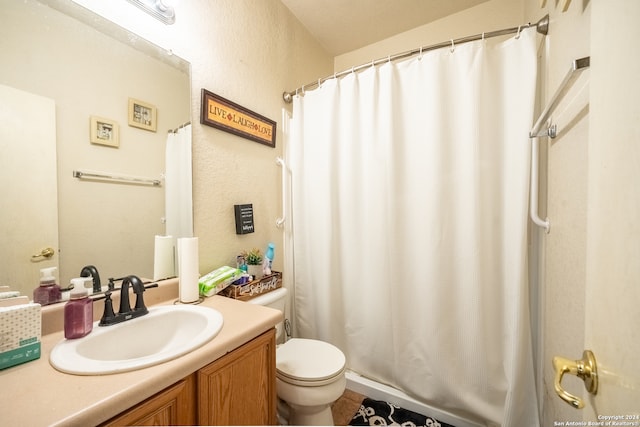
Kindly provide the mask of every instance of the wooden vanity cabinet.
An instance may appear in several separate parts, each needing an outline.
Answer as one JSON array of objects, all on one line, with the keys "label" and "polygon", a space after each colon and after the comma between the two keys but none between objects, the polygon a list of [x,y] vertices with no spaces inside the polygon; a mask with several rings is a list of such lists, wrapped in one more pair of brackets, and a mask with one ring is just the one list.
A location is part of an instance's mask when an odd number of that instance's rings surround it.
[{"label": "wooden vanity cabinet", "polygon": [[275,351],[275,328],[267,332],[198,371],[198,425],[276,425],[276,393],[275,382],[276,374]]},{"label": "wooden vanity cabinet", "polygon": [[276,425],[275,346],[275,329],[271,329],[253,340],[234,350],[189,376],[103,424],[103,427],[127,426],[216,425]]},{"label": "wooden vanity cabinet", "polygon": [[151,397],[141,403],[113,418],[106,423],[101,427],[132,426],[162,426],[195,425],[196,417],[196,374],[194,373],[182,380]]}]

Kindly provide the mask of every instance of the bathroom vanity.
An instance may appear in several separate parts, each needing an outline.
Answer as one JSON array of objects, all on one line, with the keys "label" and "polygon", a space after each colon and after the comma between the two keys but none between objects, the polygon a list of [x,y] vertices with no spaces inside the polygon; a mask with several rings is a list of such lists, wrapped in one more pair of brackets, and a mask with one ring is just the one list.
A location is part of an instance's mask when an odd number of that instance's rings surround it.
[{"label": "bathroom vanity", "polygon": [[[52,348],[65,337],[56,320],[56,313],[44,312],[43,323],[42,354],[40,359],[0,371],[0,412],[4,423],[16,425],[55,425],[76,426],[99,425],[267,425],[276,423],[275,354],[275,325],[283,319],[279,311],[215,295],[201,303],[217,310],[224,316],[224,326],[217,336],[201,347],[179,358],[147,368],[118,374],[87,376],[65,374],[54,369],[48,361]],[[144,297],[149,306],[172,304],[177,296],[177,279],[161,282],[161,288],[149,290]],[[102,312],[102,303],[96,300],[95,310],[99,316]]]},{"label": "bathroom vanity", "polygon": [[171,386],[106,422],[102,426],[143,425],[275,425],[275,353],[275,329],[267,332]]}]

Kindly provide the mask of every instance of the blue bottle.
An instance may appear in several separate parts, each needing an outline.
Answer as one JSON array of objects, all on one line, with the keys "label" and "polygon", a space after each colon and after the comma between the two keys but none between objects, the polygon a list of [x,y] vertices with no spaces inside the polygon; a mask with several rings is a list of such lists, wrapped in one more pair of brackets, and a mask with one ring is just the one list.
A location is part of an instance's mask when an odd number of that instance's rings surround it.
[{"label": "blue bottle", "polygon": [[274,257],[275,253],[274,252],[274,244],[269,242],[268,246],[267,250],[266,250],[263,262],[263,273],[264,275],[268,275],[272,274],[272,264]]}]

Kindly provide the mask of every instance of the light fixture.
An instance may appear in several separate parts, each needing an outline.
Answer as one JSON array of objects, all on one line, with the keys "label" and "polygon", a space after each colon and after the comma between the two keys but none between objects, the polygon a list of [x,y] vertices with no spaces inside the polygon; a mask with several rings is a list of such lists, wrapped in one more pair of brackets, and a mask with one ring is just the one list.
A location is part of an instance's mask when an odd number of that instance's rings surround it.
[{"label": "light fixture", "polygon": [[164,23],[170,25],[175,22],[175,12],[173,7],[164,4],[162,0],[127,0],[152,16]]}]

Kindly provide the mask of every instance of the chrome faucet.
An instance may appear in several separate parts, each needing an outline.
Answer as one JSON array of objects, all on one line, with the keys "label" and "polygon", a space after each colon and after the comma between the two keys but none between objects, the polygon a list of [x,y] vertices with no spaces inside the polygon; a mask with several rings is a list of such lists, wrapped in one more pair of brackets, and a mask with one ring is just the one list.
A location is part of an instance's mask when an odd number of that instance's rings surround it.
[{"label": "chrome faucet", "polygon": [[[120,306],[117,315],[113,309],[113,304],[111,297],[112,291],[114,290],[113,279],[109,279],[109,289],[105,294],[105,306],[103,315],[98,326],[106,326],[115,324],[138,317],[142,316],[148,313],[148,309],[145,305],[143,297],[143,293],[147,288],[158,287],[157,282],[146,286],[139,277],[132,275],[123,278],[120,290]],[[135,307],[131,309],[129,298],[129,290],[131,286],[136,297]]]},{"label": "chrome faucet", "polygon": [[80,273],[80,277],[92,277],[93,283],[93,293],[98,293],[102,291],[101,286],[101,282],[100,277],[98,271],[96,267],[92,265],[87,266],[83,267]]}]

